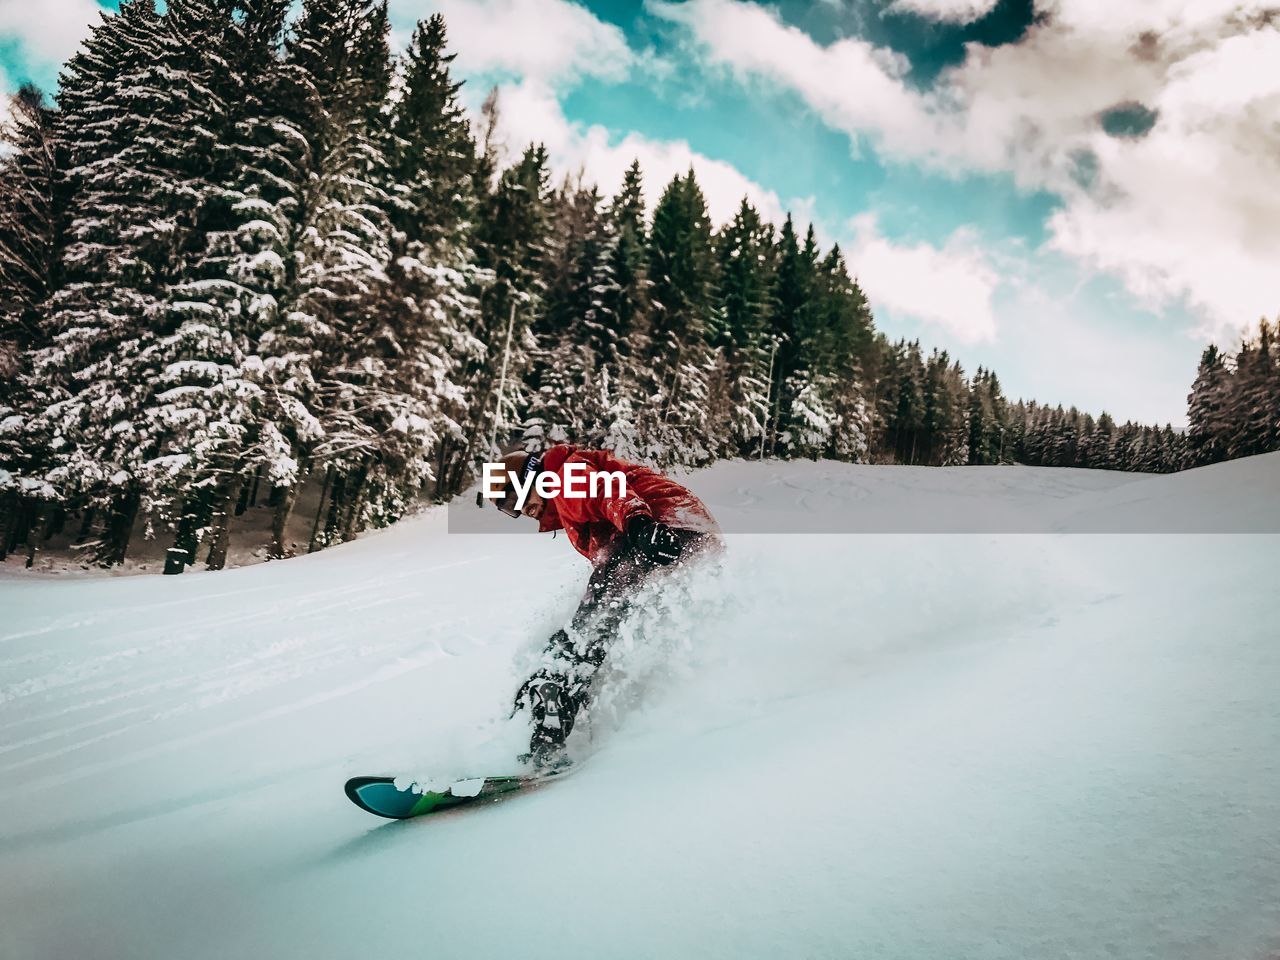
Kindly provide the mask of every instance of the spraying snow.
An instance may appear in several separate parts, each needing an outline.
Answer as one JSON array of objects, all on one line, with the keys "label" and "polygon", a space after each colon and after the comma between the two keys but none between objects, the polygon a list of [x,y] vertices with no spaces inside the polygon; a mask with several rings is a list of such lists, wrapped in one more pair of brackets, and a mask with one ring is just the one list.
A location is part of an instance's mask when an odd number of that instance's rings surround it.
[{"label": "spraying snow", "polygon": [[[541,642],[571,613],[588,570],[564,542],[547,537],[450,535],[441,509],[318,555],[211,575],[58,580],[7,572],[0,586],[0,957],[343,957],[373,951],[452,957],[1069,957],[1271,957],[1280,947],[1280,652],[1275,640],[1277,535],[733,534],[721,569],[694,570],[626,626],[591,720],[575,730],[575,751],[591,757],[566,779],[488,808],[403,823],[374,822],[341,794],[348,775],[387,773],[434,784],[507,771],[528,733],[504,711]],[[1161,478],[1067,470],[858,468],[834,464],[726,464],[692,475],[690,484],[732,532],[735,510],[807,528],[814,515],[965,517],[984,488],[1000,487],[1005,510],[1033,510],[1050,529],[1093,529],[1107,517],[1175,514],[1275,526],[1280,454]]]}]

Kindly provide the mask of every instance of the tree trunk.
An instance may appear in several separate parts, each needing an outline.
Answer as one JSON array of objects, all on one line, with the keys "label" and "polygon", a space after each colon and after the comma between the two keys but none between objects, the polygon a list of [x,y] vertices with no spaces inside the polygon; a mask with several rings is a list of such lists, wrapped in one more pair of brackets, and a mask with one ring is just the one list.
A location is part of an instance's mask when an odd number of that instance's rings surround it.
[{"label": "tree trunk", "polygon": [[28,534],[31,524],[31,514],[33,507],[33,501],[15,494],[13,505],[13,511],[7,543],[7,551],[12,552],[26,544]]},{"label": "tree trunk", "polygon": [[326,499],[330,490],[333,473],[333,466],[328,466],[326,470],[318,503],[308,546],[308,553],[314,553],[317,548],[317,541]]},{"label": "tree trunk", "polygon": [[203,490],[194,495],[189,495],[184,502],[183,513],[179,521],[174,541],[174,547],[185,551],[188,565],[196,563],[196,556],[200,541],[200,530],[208,523],[211,506],[209,494]]},{"label": "tree trunk", "polygon": [[84,510],[81,516],[81,525],[75,541],[77,543],[82,543],[91,536],[96,515],[96,511],[94,507],[88,506]]},{"label": "tree trunk", "polygon": [[269,555],[271,559],[283,559],[289,555],[286,549],[286,530],[297,495],[298,483],[285,487],[274,487],[272,493],[273,504],[272,541]]},{"label": "tree trunk", "polygon": [[350,502],[345,514],[342,525],[341,533],[342,541],[347,542],[354,538],[356,523],[363,500],[368,471],[368,457],[363,460],[357,473],[348,496]]},{"label": "tree trunk", "polygon": [[27,550],[25,566],[28,570],[33,567],[39,538],[35,534],[36,527],[38,526],[42,510],[42,504],[38,500],[33,505],[28,522],[28,531],[26,536]]},{"label": "tree trunk", "polygon": [[255,471],[249,505],[251,507],[255,507],[257,502],[261,476],[261,466]]},{"label": "tree trunk", "polygon": [[441,439],[438,447],[433,480],[434,488],[431,493],[431,499],[438,502],[444,499],[444,484],[448,468],[450,443],[448,437]]},{"label": "tree trunk", "polygon": [[238,517],[242,516],[248,507],[249,503],[250,493],[252,484],[250,480],[246,479],[241,485],[239,495],[236,502],[234,512],[234,516]]},{"label": "tree trunk", "polygon": [[211,527],[210,548],[207,556],[206,567],[210,571],[222,570],[225,566],[229,543],[232,509],[236,497],[234,484],[227,490],[221,490],[215,502],[216,506],[211,518]]},{"label": "tree trunk", "polygon": [[9,538],[11,529],[15,523],[18,503],[18,495],[11,491],[4,494],[0,501],[0,562],[5,560],[9,551]]},{"label": "tree trunk", "polygon": [[333,482],[329,509],[325,524],[324,546],[331,544],[339,528],[342,510],[346,500],[346,475],[337,472]]},{"label": "tree trunk", "polygon": [[134,524],[140,504],[140,496],[136,491],[131,489],[113,500],[101,543],[96,553],[96,561],[100,566],[109,567],[123,562],[126,556]]},{"label": "tree trunk", "polygon": [[48,520],[43,536],[44,540],[48,541],[55,535],[61,534],[64,529],[67,514],[65,508],[60,504],[54,507],[53,511]]}]

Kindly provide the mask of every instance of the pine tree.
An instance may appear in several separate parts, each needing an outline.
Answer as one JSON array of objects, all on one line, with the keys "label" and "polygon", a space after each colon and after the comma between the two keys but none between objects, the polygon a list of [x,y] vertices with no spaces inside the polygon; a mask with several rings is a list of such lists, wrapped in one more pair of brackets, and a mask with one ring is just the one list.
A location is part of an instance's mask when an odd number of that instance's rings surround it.
[{"label": "pine tree", "polygon": [[101,506],[109,514],[96,558],[107,565],[123,559],[136,514],[157,470],[166,469],[161,447],[170,424],[155,415],[156,398],[172,389],[170,358],[182,353],[175,335],[187,306],[181,287],[199,256],[211,192],[211,173],[218,165],[226,119],[225,103],[210,83],[216,69],[210,43],[232,18],[202,0],[175,1],[162,18],[143,0],[136,0],[103,21],[63,72],[59,123],[68,151],[67,245],[60,264],[66,282],[52,300],[54,344],[36,355],[34,368],[52,393],[43,419],[57,449],[49,476],[82,504]]},{"label": "pine tree", "polygon": [[[1009,462],[1010,452],[1008,448],[1005,403],[997,378],[993,371],[979,367],[970,385],[967,423],[968,427],[968,462],[972,464],[994,464]],[[1029,462],[1040,463],[1044,455],[1042,451],[1044,422],[1034,404],[1025,416],[1027,438],[1023,442]]]},{"label": "pine tree", "polygon": [[234,11],[207,0],[184,0],[170,4],[161,22],[170,43],[169,93],[186,128],[197,132],[194,138],[175,137],[174,152],[184,158],[187,190],[191,205],[181,271],[162,289],[156,322],[157,334],[138,356],[139,367],[153,372],[153,392],[142,409],[137,431],[151,457],[141,467],[149,518],[167,520],[176,527],[176,544],[194,560],[195,530],[207,528],[208,567],[219,570],[225,562],[232,505],[246,479],[250,461],[249,449],[258,437],[262,391],[259,359],[253,353],[261,331],[262,292],[283,270],[279,253],[261,250],[260,235],[266,224],[241,189],[246,173],[242,125],[254,95],[247,93],[267,77],[285,7],[251,3]]},{"label": "pine tree", "polygon": [[751,456],[764,446],[771,421],[777,343],[769,334],[769,322],[774,312],[772,268],[773,228],[764,223],[745,197],[732,221],[716,236],[716,252],[719,264],[721,306],[710,344],[718,353],[720,367],[717,382],[726,423],[718,431],[729,439],[728,452]]},{"label": "pine tree", "polygon": [[1247,341],[1238,355],[1233,383],[1229,415],[1232,427],[1226,441],[1226,454],[1232,458],[1270,452],[1277,449],[1280,434],[1276,425],[1280,418],[1280,352],[1275,345],[1271,325],[1265,319],[1259,322],[1259,335],[1256,342]]},{"label": "pine tree", "polygon": [[410,486],[429,473],[424,452],[436,441],[430,418],[405,384],[395,362],[399,345],[380,307],[390,282],[386,269],[392,254],[387,189],[392,139],[384,106],[392,83],[386,5],[365,0],[342,0],[338,3],[316,1],[306,4],[290,48],[290,60],[303,71],[310,103],[307,130],[311,143],[312,173],[300,258],[298,308],[329,332],[322,342],[319,417],[324,433],[309,455],[326,466],[328,502],[320,544],[351,537],[363,524],[396,515],[404,507],[404,494],[393,478],[404,470]]},{"label": "pine tree", "polygon": [[647,257],[648,239],[646,228],[642,173],[638,161],[634,161],[625,173],[622,186],[611,202],[606,214],[616,241],[612,251],[611,270],[615,288],[605,302],[607,311],[617,320],[617,343],[624,355],[634,358],[645,354],[649,332],[650,288]]},{"label": "pine tree", "polygon": [[443,16],[436,14],[417,25],[403,63],[402,94],[395,104],[390,128],[395,141],[390,161],[391,222],[407,241],[452,257],[461,240],[465,242],[475,222],[477,198],[473,175],[475,171],[475,144],[458,96],[463,84],[450,76],[450,65],[457,54],[447,53],[447,31]]},{"label": "pine tree", "polygon": [[[242,472],[252,472],[254,488],[264,478],[272,490],[273,516],[270,556],[286,556],[286,527],[298,489],[304,478],[304,451],[322,436],[315,371],[320,346],[329,329],[321,319],[298,307],[301,296],[302,247],[308,230],[308,192],[314,155],[311,141],[313,90],[306,72],[282,57],[284,19],[290,4],[281,0],[243,0],[226,55],[233,89],[229,97],[237,106],[231,144],[234,174],[223,196],[230,212],[224,234],[211,236],[210,251],[225,253],[224,271],[238,305],[246,340],[245,377],[259,389],[253,425],[248,433]],[[183,524],[189,529],[194,513],[184,510]],[[198,497],[194,507],[197,515],[204,509]]]},{"label": "pine tree", "polygon": [[45,314],[46,303],[56,284],[61,237],[58,189],[58,144],[53,127],[54,115],[37,89],[28,85],[11,98],[11,117],[0,129],[0,382],[0,559],[10,550],[10,534],[18,534],[18,525],[29,527],[40,507],[56,499],[56,491],[41,479],[48,466],[48,437],[38,434],[32,422],[43,390],[30,371],[33,351],[49,346],[49,332]]},{"label": "pine tree", "polygon": [[1210,344],[1202,354],[1197,376],[1188,399],[1188,432],[1187,455],[1191,465],[1196,466],[1217,462],[1227,457],[1226,427],[1233,377],[1216,345]]},{"label": "pine tree", "polygon": [[544,264],[544,303],[535,331],[539,343],[528,380],[534,392],[525,420],[525,441],[535,447],[568,441],[584,445],[598,445],[611,427],[607,398],[602,388],[609,371],[616,375],[623,356],[618,339],[618,319],[612,312],[619,291],[613,273],[616,239],[611,223],[602,210],[598,190],[568,183],[551,200],[551,231]]},{"label": "pine tree", "polygon": [[[519,423],[527,397],[521,385],[538,344],[532,328],[540,321],[545,291],[545,264],[550,249],[551,194],[548,153],[542,145],[530,145],[515,164],[500,173],[492,189],[482,196],[476,234],[477,260],[493,279],[482,295],[480,321],[475,332],[485,352],[467,365],[462,374],[472,396],[462,434],[463,440],[444,469],[446,490],[461,489],[475,460],[489,459],[501,452],[490,443],[493,437],[500,449],[519,437],[512,428]],[[481,158],[482,177],[488,151]]]},{"label": "pine tree", "polygon": [[774,309],[770,321],[770,333],[777,343],[775,382],[782,386],[774,395],[772,416],[780,434],[786,434],[793,424],[791,407],[794,399],[807,383],[806,340],[812,328],[813,291],[816,263],[807,243],[802,249],[797,237],[792,219],[789,214],[780,232],[774,255],[776,265],[772,295]]},{"label": "pine tree", "polygon": [[58,199],[55,195],[58,175],[56,153],[58,149],[54,128],[54,114],[37,88],[27,85],[10,98],[10,117],[0,128],[0,141],[5,145],[0,157],[0,369],[4,369],[6,382],[16,375],[20,355],[45,339],[42,320],[44,305],[56,283],[57,258],[60,241]]},{"label": "pine tree", "polygon": [[6,533],[20,512],[31,512],[38,505],[31,499],[48,500],[56,493],[40,479],[47,466],[47,436],[38,435],[31,424],[41,386],[31,379],[31,359],[34,351],[49,346],[50,330],[46,322],[45,305],[58,280],[58,265],[61,242],[61,221],[58,159],[59,147],[54,128],[54,114],[37,88],[26,85],[10,99],[10,116],[0,128],[0,237],[0,558],[9,548]]},{"label": "pine tree", "polygon": [[647,271],[647,238],[642,174],[638,162],[634,161],[625,173],[621,189],[611,200],[605,212],[605,248],[609,263],[600,265],[598,272],[608,280],[603,286],[599,309],[603,322],[613,324],[614,364],[602,371],[599,390],[605,428],[603,445],[633,459],[641,457],[642,442],[637,405],[648,372],[643,363],[648,352],[650,325],[650,284]]},{"label": "pine tree", "polygon": [[474,333],[482,324],[477,296],[489,279],[476,265],[472,245],[478,201],[475,182],[475,145],[457,96],[462,83],[453,81],[448,71],[454,55],[446,52],[446,28],[441,16],[419,23],[405,60],[403,91],[392,115],[393,144],[387,193],[391,201],[393,259],[387,295],[379,309],[386,321],[381,332],[385,364],[403,396],[401,412],[391,418],[394,449],[382,453],[381,466],[404,465],[385,493],[396,509],[379,511],[378,523],[395,518],[412,491],[433,479],[437,498],[448,493],[442,484],[451,452],[467,447],[463,429],[470,397],[462,381],[466,365],[481,363],[485,346]]},{"label": "pine tree", "polygon": [[711,227],[703,195],[691,169],[684,177],[677,176],[669,183],[655,209],[649,248],[649,277],[651,282],[652,314],[648,360],[652,373],[650,407],[651,415],[642,431],[656,459],[692,463],[702,462],[710,455],[697,431],[707,395],[710,360],[707,340],[713,323],[717,277]]}]

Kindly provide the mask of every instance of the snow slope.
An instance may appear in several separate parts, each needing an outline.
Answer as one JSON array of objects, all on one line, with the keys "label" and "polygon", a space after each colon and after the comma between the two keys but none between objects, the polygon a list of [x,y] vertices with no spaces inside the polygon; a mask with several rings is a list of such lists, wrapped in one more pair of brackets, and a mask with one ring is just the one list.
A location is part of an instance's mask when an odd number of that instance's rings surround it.
[{"label": "snow slope", "polygon": [[[9,575],[0,580],[0,958],[9,958],[508,957],[1274,958],[1280,950],[1280,644],[1276,626],[1280,536],[1271,535],[733,534],[723,571],[700,571],[672,589],[620,641],[600,707],[576,747],[592,757],[567,779],[486,809],[401,824],[374,820],[351,806],[339,789],[347,775],[385,771],[440,779],[504,770],[523,733],[501,713],[538,643],[571,611],[587,570],[560,537],[449,534],[440,509],[371,537],[308,557],[212,575],[61,580]],[[1061,529],[1090,529],[1119,515],[1226,516],[1275,529],[1280,455],[1161,478],[1018,468],[940,471],[772,463],[719,465],[689,480],[733,530],[764,521],[813,530],[816,515],[973,517],[975,497],[999,488],[1000,511],[1030,510]]]}]

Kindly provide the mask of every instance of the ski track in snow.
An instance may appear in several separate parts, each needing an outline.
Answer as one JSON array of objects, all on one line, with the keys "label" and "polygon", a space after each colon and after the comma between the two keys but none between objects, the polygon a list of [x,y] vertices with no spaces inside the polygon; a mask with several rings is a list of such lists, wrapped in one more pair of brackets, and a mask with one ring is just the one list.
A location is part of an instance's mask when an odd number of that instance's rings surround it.
[{"label": "ski track in snow", "polygon": [[[562,538],[446,534],[443,509],[310,557],[199,576],[52,579],[0,572],[0,958],[343,958],[371,952],[449,957],[827,957],[1272,959],[1280,948],[1280,653],[1275,627],[1280,535],[732,534],[724,565],[677,581],[619,636],[592,715],[575,730],[575,752],[589,758],[568,778],[492,806],[406,823],[380,823],[350,805],[340,788],[349,775],[384,772],[436,783],[509,771],[527,733],[504,713],[543,640],[572,610],[588,571]],[[1085,530],[1099,517],[1181,514],[1275,525],[1280,454],[1159,479],[1073,470],[860,468],[828,463],[728,463],[691,474],[690,483],[725,521],[767,515],[813,531],[821,518],[988,515],[1003,522],[1025,510]]]}]

